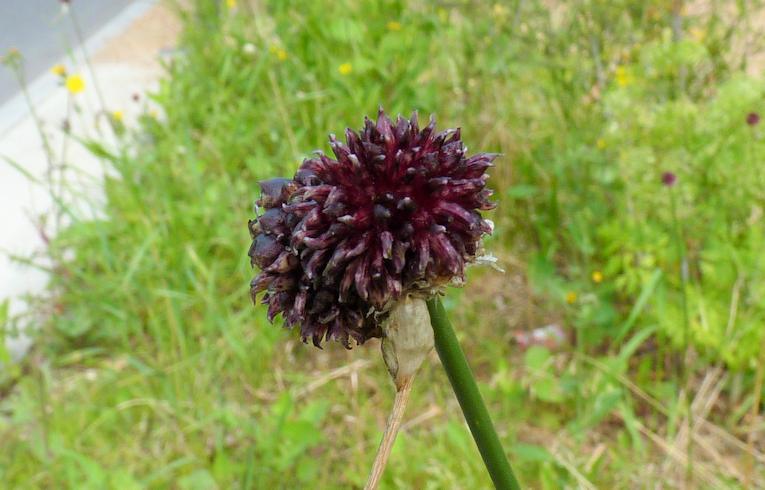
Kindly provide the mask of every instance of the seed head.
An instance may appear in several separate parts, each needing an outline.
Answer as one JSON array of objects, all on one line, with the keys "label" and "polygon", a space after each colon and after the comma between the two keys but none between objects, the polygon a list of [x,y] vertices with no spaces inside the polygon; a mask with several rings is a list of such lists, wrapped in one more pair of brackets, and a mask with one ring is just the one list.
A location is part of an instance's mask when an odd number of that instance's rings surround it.
[{"label": "seed head", "polygon": [[358,343],[382,335],[381,323],[389,309],[405,295],[428,297],[451,281],[464,279],[464,267],[481,253],[481,237],[492,232],[492,222],[483,219],[479,211],[493,209],[486,171],[497,155],[481,153],[468,157],[458,129],[435,132],[435,120],[420,130],[416,113],[409,120],[399,116],[394,124],[380,109],[376,123],[368,119],[359,133],[347,129],[345,144],[331,134],[329,140],[335,158],[319,153],[303,162],[293,179],[278,178],[261,182],[260,215],[248,223],[253,240],[249,253],[251,263],[262,271],[250,283],[253,300],[262,291],[270,322],[280,313],[287,327],[299,325],[302,339],[320,346],[323,340],[336,339],[349,348],[351,337]]}]

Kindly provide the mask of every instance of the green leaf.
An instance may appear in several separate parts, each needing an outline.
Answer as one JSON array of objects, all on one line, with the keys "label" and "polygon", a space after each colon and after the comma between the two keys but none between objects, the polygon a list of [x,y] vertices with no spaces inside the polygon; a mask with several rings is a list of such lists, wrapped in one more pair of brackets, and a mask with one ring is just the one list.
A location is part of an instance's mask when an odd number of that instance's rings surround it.
[{"label": "green leaf", "polygon": [[644,448],[643,440],[639,430],[639,422],[631,406],[630,407],[626,401],[619,404],[618,411],[624,421],[626,427],[632,441],[633,447],[637,452],[642,452]]},{"label": "green leaf", "polygon": [[533,382],[532,389],[534,393],[540,400],[551,403],[558,403],[563,402],[564,398],[558,382],[554,377],[546,377]]},{"label": "green leaf", "polygon": [[538,373],[544,371],[548,362],[551,357],[550,351],[544,347],[535,345],[529,348],[524,355],[524,366],[534,373]]},{"label": "green leaf", "polygon": [[534,196],[538,191],[537,187],[531,185],[521,184],[517,184],[519,185],[512,186],[507,189],[505,193],[506,197],[513,199],[525,199]]},{"label": "green leaf", "polygon": [[583,416],[574,421],[572,425],[572,431],[576,432],[580,432],[598,424],[611,413],[623,398],[623,393],[621,389],[615,387],[611,387],[601,392],[597,395],[592,403],[584,413]]},{"label": "green leaf", "polygon": [[344,17],[338,17],[329,26],[329,32],[337,41],[352,43],[362,41],[364,37],[364,30],[363,25],[359,23]]},{"label": "green leaf", "polygon": [[653,325],[642,329],[631,338],[621,349],[619,353],[619,358],[623,361],[628,360],[641,345],[645,342],[647,338],[654,334],[657,329],[657,326]]},{"label": "green leaf", "polygon": [[511,450],[514,456],[520,461],[540,463],[538,462],[554,462],[555,458],[550,454],[548,450],[541,446],[531,444],[517,443],[512,446]]},{"label": "green leaf", "polygon": [[179,488],[183,490],[216,490],[219,488],[213,476],[205,469],[197,469],[191,473],[180,478],[177,483]]},{"label": "green leaf", "polygon": [[319,461],[314,458],[304,458],[297,466],[295,470],[298,480],[302,482],[310,482],[318,475],[320,468]]},{"label": "green leaf", "polygon": [[216,453],[212,468],[213,475],[216,480],[224,480],[228,478],[232,475],[239,474],[240,470],[240,465],[233,461],[231,459],[224,450],[218,450]]},{"label": "green leaf", "polygon": [[116,162],[118,158],[115,154],[111,153],[103,144],[97,141],[93,140],[80,140],[81,144],[90,152],[95,156],[99,158],[107,160],[111,162]]},{"label": "green leaf", "polygon": [[140,490],[143,488],[139,482],[127,471],[122,469],[115,470],[117,471],[112,471],[109,477],[109,488],[116,490]]},{"label": "green leaf", "polygon": [[614,339],[614,344],[620,343],[633,326],[642,312],[660,280],[662,276],[662,272],[660,269],[656,269],[645,284],[637,300],[633,306],[627,319],[619,328],[618,332]]}]

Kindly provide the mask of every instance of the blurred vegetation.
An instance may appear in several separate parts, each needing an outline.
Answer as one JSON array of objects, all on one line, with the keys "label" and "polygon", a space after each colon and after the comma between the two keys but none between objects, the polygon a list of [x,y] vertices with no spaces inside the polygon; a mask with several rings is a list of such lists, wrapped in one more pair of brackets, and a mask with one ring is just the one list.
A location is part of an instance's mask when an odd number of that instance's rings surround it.
[{"label": "blurred vegetation", "polygon": [[[531,488],[641,488],[660,481],[674,488],[685,483],[684,391],[694,397],[693,485],[702,488],[749,488],[765,486],[762,399],[765,305],[765,187],[763,126],[749,115],[765,113],[756,19],[763,18],[759,2],[710,2],[686,7],[667,0],[576,1],[563,3],[458,1],[198,2],[178,11],[186,28],[159,90],[152,97],[163,114],[143,116],[139,128],[124,132],[118,150],[95,140],[87,145],[114,168],[105,181],[105,207],[96,218],[65,207],[73,223],[50,244],[54,270],[48,294],[36,300],[40,310],[53,313],[40,328],[37,346],[25,364],[0,375],[0,479],[14,488],[360,488],[364,483],[393,394],[375,341],[346,353],[338,344],[321,351],[301,344],[293,333],[267,324],[263,309],[250,306],[247,222],[260,178],[291,174],[311,149],[327,149],[327,134],[358,126],[381,105],[390,113],[436,114],[441,128],[460,125],[471,150],[504,153],[493,173],[496,232],[487,244],[509,271],[473,270],[467,288],[449,292],[447,303],[521,481]],[[487,488],[490,484],[435,356],[421,375],[383,482],[386,488]],[[533,345],[516,340],[551,322],[566,340]],[[677,175],[674,186],[661,185],[664,171]]]}]

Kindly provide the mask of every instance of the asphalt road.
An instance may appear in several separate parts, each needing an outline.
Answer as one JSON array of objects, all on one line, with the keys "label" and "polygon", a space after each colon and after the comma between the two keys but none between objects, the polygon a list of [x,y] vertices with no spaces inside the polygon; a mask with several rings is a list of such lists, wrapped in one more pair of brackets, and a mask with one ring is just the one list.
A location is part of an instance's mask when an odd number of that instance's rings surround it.
[{"label": "asphalt road", "polygon": [[[0,56],[12,48],[19,48],[24,58],[24,67],[26,79],[30,82],[70,52],[78,43],[76,34],[70,19],[62,15],[61,2],[57,0],[0,0]],[[71,0],[71,7],[85,40],[135,0]],[[18,93],[18,84],[12,73],[5,66],[0,66],[0,105]]]}]

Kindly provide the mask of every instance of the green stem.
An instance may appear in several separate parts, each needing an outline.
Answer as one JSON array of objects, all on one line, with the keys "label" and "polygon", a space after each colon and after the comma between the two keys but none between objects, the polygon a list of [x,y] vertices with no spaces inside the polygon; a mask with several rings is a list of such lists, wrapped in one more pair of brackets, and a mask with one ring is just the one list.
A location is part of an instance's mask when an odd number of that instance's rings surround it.
[{"label": "green stem", "polygon": [[[80,49],[82,52],[85,63],[92,78],[93,84],[99,103],[101,106],[101,111],[105,114],[107,113],[106,104],[97,79],[96,74],[92,66],[89,55],[87,52],[85,42],[85,37],[79,23],[73,8],[71,6],[68,13],[78,41]],[[97,125],[97,131],[99,128]]]},{"label": "green stem", "polygon": [[437,297],[427,302],[433,328],[436,349],[453,388],[474,439],[495,487],[500,490],[518,490],[520,487],[510,466],[479,391],[476,382],[441,302]]},{"label": "green stem", "polygon": [[690,318],[688,305],[687,288],[688,279],[687,268],[687,254],[680,221],[678,215],[675,195],[672,188],[669,188],[671,213],[675,235],[675,241],[680,267],[681,295],[683,311],[683,334],[684,352],[682,364],[681,381],[683,386],[686,416],[686,456],[687,460],[686,469],[686,487],[691,488],[693,484],[693,431],[694,427],[693,420],[692,399],[690,395]]}]

